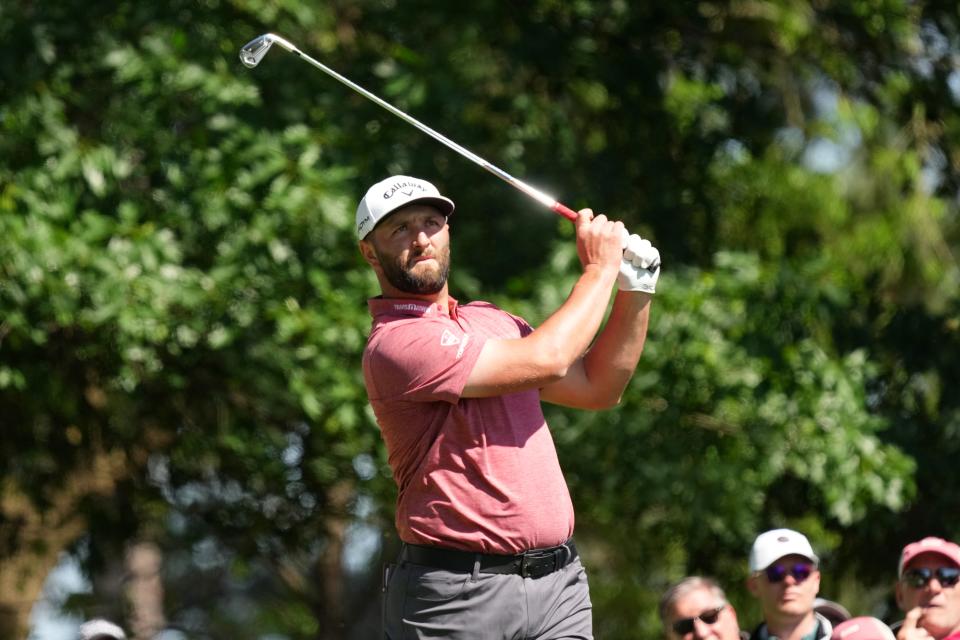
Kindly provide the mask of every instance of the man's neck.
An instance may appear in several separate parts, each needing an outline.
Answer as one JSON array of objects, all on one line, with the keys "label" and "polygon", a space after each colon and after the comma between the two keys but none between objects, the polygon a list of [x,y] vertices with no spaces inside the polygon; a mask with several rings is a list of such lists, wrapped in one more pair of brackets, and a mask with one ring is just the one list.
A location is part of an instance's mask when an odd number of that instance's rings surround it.
[{"label": "man's neck", "polygon": [[812,611],[807,614],[800,617],[794,617],[794,616],[770,619],[767,623],[768,636],[774,636],[780,640],[801,640],[813,631],[817,624],[817,621]]},{"label": "man's neck", "polygon": [[449,306],[449,297],[448,288],[445,284],[441,290],[434,294],[413,294],[402,291],[394,287],[381,283],[382,298],[395,298],[421,301],[428,305],[437,304],[444,309]]},{"label": "man's neck", "polygon": [[387,292],[382,292],[382,298],[397,299],[420,302],[427,306],[438,305],[440,309],[449,309],[449,297],[446,293],[431,295],[413,295],[400,292],[391,293]]}]

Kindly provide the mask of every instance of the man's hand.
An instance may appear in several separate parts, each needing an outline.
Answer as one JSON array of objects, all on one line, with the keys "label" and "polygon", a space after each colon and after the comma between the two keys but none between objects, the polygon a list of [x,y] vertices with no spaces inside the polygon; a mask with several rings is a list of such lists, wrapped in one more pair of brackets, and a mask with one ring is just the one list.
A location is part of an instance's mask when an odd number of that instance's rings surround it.
[{"label": "man's hand", "polygon": [[591,266],[597,266],[601,269],[615,271],[621,258],[622,238],[625,232],[622,222],[609,220],[602,214],[594,216],[591,209],[583,209],[578,212],[576,224],[577,230],[577,248],[581,263],[585,270]]},{"label": "man's hand", "polygon": [[897,634],[897,640],[932,640],[932,636],[923,627],[918,626],[923,613],[922,607],[915,607],[906,614],[904,621]]},{"label": "man's hand", "polygon": [[622,291],[638,291],[653,294],[660,274],[660,253],[648,240],[642,239],[638,234],[632,234],[627,239],[623,253],[617,282],[618,288]]}]

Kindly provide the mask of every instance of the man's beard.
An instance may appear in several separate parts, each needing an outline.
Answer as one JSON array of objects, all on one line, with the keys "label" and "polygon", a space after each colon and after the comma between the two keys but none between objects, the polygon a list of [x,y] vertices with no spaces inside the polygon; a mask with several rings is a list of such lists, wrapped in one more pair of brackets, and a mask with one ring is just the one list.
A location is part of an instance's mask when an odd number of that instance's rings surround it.
[{"label": "man's beard", "polygon": [[[403,265],[399,257],[393,260],[379,260],[385,277],[392,286],[406,293],[418,295],[428,295],[437,293],[442,290],[448,278],[450,265],[449,246],[436,252],[432,257],[437,261],[438,270],[430,270],[419,276],[411,273],[416,264],[408,268]],[[411,256],[412,260],[421,256]]]}]

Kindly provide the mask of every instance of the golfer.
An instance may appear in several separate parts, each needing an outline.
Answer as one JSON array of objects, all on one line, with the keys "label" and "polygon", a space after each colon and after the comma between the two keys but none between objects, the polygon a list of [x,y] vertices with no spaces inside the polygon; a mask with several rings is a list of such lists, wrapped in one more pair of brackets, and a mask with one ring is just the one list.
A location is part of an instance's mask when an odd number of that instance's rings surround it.
[{"label": "golfer", "polygon": [[[397,562],[385,573],[384,631],[386,639],[592,638],[592,615],[586,575],[573,542],[574,511],[540,401],[586,409],[603,409],[617,405],[641,355],[647,329],[650,301],[660,272],[659,252],[639,236],[627,236],[622,224],[581,209],[576,220],[576,243],[583,270],[565,302],[536,330],[520,318],[482,301],[461,305],[448,294],[451,201],[426,180],[396,175],[371,186],[360,203],[356,215],[360,252],[375,272],[383,294],[368,301],[374,323],[362,358],[366,389],[387,447],[389,463],[398,488],[396,524],[403,546]],[[599,330],[614,286],[619,289],[604,329]]]}]

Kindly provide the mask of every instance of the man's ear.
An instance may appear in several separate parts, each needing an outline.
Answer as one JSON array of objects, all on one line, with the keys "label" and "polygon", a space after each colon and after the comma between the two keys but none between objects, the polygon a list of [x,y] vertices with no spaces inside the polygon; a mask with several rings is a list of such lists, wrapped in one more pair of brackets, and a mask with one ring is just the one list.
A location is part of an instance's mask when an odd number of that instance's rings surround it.
[{"label": "man's ear", "polygon": [[901,590],[901,584],[900,580],[895,581],[894,589],[896,602],[898,606],[901,610],[906,611],[904,607],[903,602]]},{"label": "man's ear", "polygon": [[370,241],[364,239],[359,241],[359,247],[361,254],[365,261],[373,267],[379,267],[380,263],[375,249]]},{"label": "man's ear", "polygon": [[753,575],[746,577],[745,583],[748,590],[752,595],[757,596],[757,586],[756,582],[758,578]]}]

